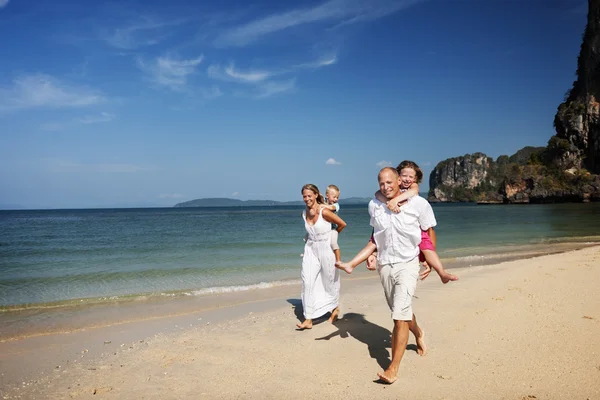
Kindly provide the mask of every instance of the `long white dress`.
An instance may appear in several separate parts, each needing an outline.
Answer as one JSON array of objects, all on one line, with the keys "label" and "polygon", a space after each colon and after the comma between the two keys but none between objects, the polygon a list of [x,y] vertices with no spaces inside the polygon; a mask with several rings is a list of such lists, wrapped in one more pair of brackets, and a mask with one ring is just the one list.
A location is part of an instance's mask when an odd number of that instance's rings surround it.
[{"label": "long white dress", "polygon": [[302,266],[302,299],[304,316],[307,320],[317,318],[336,308],[339,304],[340,282],[339,270],[335,266],[335,256],[330,244],[331,230],[331,224],[322,217],[322,208],[314,225],[309,224],[306,219],[306,210],[302,215],[305,222],[305,227],[308,234],[308,239],[305,245]]}]

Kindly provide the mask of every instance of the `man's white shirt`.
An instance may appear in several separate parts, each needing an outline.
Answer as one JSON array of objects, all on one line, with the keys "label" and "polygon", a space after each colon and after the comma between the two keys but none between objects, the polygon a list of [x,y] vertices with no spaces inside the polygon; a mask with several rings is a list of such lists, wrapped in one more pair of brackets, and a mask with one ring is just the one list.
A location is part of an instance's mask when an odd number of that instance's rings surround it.
[{"label": "man's white shirt", "polygon": [[376,199],[371,200],[369,204],[370,223],[374,230],[374,237],[378,254],[377,258],[379,264],[386,264],[410,261],[418,256],[421,239],[421,232],[437,225],[436,220],[431,206],[428,201],[419,196],[413,196],[401,208],[401,213],[392,213],[385,204]]}]

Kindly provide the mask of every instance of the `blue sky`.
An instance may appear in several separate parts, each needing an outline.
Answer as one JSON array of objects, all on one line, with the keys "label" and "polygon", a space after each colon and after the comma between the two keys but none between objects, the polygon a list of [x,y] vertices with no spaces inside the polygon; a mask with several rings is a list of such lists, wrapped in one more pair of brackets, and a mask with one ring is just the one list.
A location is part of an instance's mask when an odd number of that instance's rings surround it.
[{"label": "blue sky", "polygon": [[339,185],[342,197],[370,197],[377,188],[376,175],[379,168],[411,158],[423,168],[426,178],[421,188],[427,191],[429,174],[438,161],[480,151],[490,156],[511,155],[524,146],[545,146],[554,132],[552,123],[556,109],[575,79],[576,63],[587,14],[587,0],[434,0],[208,1],[184,0],[92,1],[0,0],[0,31],[2,53],[0,67],[0,208],[55,208],[165,206],[208,196],[248,199],[301,200],[300,187],[306,183]]}]

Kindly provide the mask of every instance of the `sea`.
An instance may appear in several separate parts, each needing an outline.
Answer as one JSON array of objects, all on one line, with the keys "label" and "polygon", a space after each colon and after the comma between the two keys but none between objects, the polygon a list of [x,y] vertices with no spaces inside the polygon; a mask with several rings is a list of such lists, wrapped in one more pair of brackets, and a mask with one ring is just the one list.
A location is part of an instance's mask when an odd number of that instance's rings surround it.
[{"label": "sea", "polygon": [[[41,313],[48,309],[81,307],[100,304],[112,304],[139,299],[206,296],[227,292],[250,291],[299,283],[305,232],[301,215],[305,206],[244,207],[36,210],[0,210],[0,320],[25,310]],[[559,252],[600,243],[600,203],[517,205],[437,204],[433,205],[438,224],[436,228],[439,255],[446,268],[480,266],[512,259]],[[342,205],[339,215],[348,225],[339,237],[342,259],[349,260],[367,243],[371,233],[367,205]],[[366,269],[357,268],[359,274]]]}]

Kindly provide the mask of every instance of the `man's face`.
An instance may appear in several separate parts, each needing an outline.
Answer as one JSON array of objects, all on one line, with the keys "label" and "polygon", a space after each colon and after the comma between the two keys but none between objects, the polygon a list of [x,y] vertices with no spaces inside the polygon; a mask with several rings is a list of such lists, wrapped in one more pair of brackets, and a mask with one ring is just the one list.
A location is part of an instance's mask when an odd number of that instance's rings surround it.
[{"label": "man's face", "polygon": [[400,180],[397,174],[390,170],[386,169],[379,173],[379,185],[381,193],[387,198],[391,199],[395,197],[399,194],[400,190]]}]

